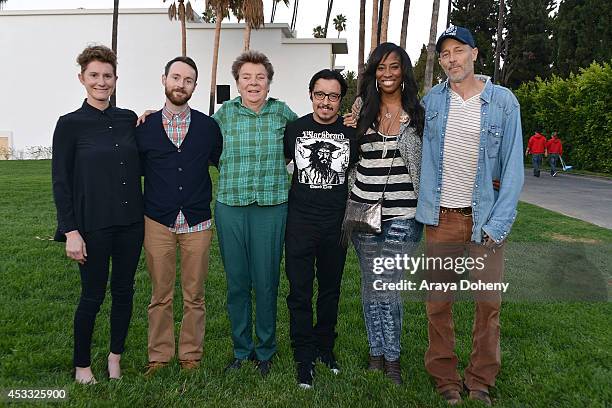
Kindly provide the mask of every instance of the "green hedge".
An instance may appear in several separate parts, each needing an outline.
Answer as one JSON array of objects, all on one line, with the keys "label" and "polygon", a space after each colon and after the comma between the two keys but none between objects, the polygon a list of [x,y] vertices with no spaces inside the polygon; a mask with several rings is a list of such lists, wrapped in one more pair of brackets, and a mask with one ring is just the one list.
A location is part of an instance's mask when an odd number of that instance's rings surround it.
[{"label": "green hedge", "polygon": [[539,78],[535,81],[523,84],[515,93],[521,104],[523,132],[525,144],[531,134],[540,129],[548,137],[556,130],[564,146],[564,157],[568,163],[579,169],[601,172],[612,173],[612,62],[602,64],[594,63],[579,73],[564,79],[553,75],[550,79],[544,81]]}]

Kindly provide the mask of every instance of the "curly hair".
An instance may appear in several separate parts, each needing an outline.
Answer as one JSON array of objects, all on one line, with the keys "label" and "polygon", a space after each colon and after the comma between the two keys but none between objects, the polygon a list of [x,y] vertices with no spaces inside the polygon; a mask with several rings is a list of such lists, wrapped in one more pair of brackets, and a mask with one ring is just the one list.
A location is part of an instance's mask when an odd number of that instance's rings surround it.
[{"label": "curly hair", "polygon": [[403,87],[401,94],[402,105],[403,109],[409,116],[411,120],[410,125],[414,127],[418,135],[422,136],[424,125],[424,109],[419,102],[417,86],[412,68],[411,60],[405,50],[393,43],[387,42],[381,44],[375,48],[370,56],[364,71],[362,80],[358,96],[363,100],[363,105],[357,126],[357,134],[363,136],[369,127],[378,130],[378,118],[380,107],[380,101],[381,97],[378,89],[376,85],[376,71],[378,66],[389,54],[394,53],[400,58],[402,71]]},{"label": "curly hair", "polygon": [[85,71],[89,63],[93,61],[98,61],[104,63],[109,63],[113,68],[113,72],[116,76],[117,59],[116,54],[109,48],[105,46],[101,45],[91,45],[87,47],[78,55],[76,60],[78,65],[80,65],[82,74]]},{"label": "curly hair", "polygon": [[259,51],[251,50],[244,52],[236,58],[232,65],[231,72],[235,80],[237,81],[239,76],[239,72],[243,65],[247,63],[260,64],[264,66],[266,70],[267,74],[268,81],[271,82],[273,78],[274,74],[274,69],[267,56]]}]

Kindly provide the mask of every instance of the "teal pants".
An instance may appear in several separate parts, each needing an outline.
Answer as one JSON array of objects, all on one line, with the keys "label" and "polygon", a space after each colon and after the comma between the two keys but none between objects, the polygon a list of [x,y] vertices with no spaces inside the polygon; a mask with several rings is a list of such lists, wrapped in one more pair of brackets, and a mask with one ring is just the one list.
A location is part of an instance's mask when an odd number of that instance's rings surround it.
[{"label": "teal pants", "polygon": [[[276,334],[277,299],[281,260],[285,231],[287,208],[287,203],[273,206],[260,206],[256,204],[245,206],[230,206],[217,202],[215,210],[215,220],[221,254],[227,279],[227,307],[231,326],[234,349],[234,358],[247,359],[254,350],[258,360],[269,360],[277,350]],[[252,336],[252,294],[254,289],[255,299],[255,332],[259,343],[254,347]]]}]

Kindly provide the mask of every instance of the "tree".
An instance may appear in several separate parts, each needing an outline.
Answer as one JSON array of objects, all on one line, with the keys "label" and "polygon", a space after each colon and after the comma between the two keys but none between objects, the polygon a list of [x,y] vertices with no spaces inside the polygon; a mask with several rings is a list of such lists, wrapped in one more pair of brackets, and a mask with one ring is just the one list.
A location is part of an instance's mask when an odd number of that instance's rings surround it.
[{"label": "tree", "polygon": [[404,9],[403,13],[401,30],[400,39],[400,46],[404,49],[406,49],[406,45],[407,31],[409,18],[410,4],[410,0],[404,0]]},{"label": "tree", "polygon": [[424,80],[424,85],[423,89],[425,93],[429,91],[432,86],[434,65],[435,59],[435,47],[437,31],[437,26],[439,11],[440,4],[440,0],[434,0],[433,3],[432,14],[430,26],[430,32],[429,41],[427,49],[427,57]]},{"label": "tree", "polygon": [[342,99],[339,114],[347,113],[351,111],[352,105],[357,95],[358,88],[357,87],[357,79],[355,71],[348,71],[342,74],[346,81],[348,86],[346,96]]},{"label": "tree", "polygon": [[498,24],[496,34],[496,39],[495,58],[493,82],[498,84],[500,72],[499,66],[500,67],[501,52],[502,46],[502,33],[504,24],[505,4],[504,0],[499,0]]},{"label": "tree", "polygon": [[552,38],[552,19],[550,15],[554,7],[554,0],[510,0],[506,26],[507,32],[502,56],[504,61],[499,81],[506,86],[516,88],[522,83],[532,80],[538,77],[545,79],[550,75],[554,46]]},{"label": "tree", "polygon": [[452,3],[452,0],[448,0],[447,9],[447,16],[446,27],[448,28],[451,24]]},{"label": "tree", "polygon": [[297,15],[298,9],[299,0],[294,0],[294,5],[292,17],[291,26],[291,30],[294,31],[295,29],[297,19]]},{"label": "tree", "polygon": [[[418,60],[414,66],[413,71],[418,87],[419,90],[423,90],[426,65],[427,61],[427,48],[425,44],[423,44]],[[439,63],[435,63],[433,69],[433,83],[439,83],[447,77]],[[425,95],[423,92],[421,96]]]},{"label": "tree", "polygon": [[360,0],[360,11],[359,34],[358,62],[358,89],[364,69],[364,64],[365,42],[365,16],[366,0]]},{"label": "tree", "polygon": [[494,72],[494,47],[498,17],[498,0],[455,0],[452,2],[453,8],[451,15],[451,20],[454,25],[469,28],[473,35],[478,52],[478,56],[474,66],[474,73],[493,76]]},{"label": "tree", "polygon": [[[333,19],[334,26],[338,33],[338,37],[339,39],[340,35],[341,32],[346,30],[346,22],[347,20],[345,16],[341,14],[339,14]],[[332,63],[332,68],[336,67],[335,66],[336,54],[333,54]]]},{"label": "tree", "polygon": [[285,5],[285,6],[289,7],[289,0],[272,0],[272,8],[270,24],[271,23],[275,22],[274,21],[276,10],[278,3],[282,1]]},{"label": "tree", "polygon": [[316,38],[325,38],[325,34],[324,29],[321,25],[317,25],[319,26],[314,27],[313,32],[313,37]]},{"label": "tree", "polygon": [[205,23],[213,23],[213,25],[216,21],[216,17],[214,11],[210,6],[210,5],[211,4],[207,5],[205,10],[203,13],[202,18]]},{"label": "tree", "polygon": [[0,0],[0,10],[4,9],[3,8],[4,4],[5,3],[9,0]]},{"label": "tree", "polygon": [[244,47],[242,51],[249,51],[250,46],[251,29],[259,29],[264,23],[263,0],[243,0],[243,11],[245,22]]},{"label": "tree", "polygon": [[333,5],[333,0],[328,0],[328,3],[326,17],[324,29],[324,36],[326,39],[328,30],[329,22]]},{"label": "tree", "polygon": [[389,20],[390,2],[392,0],[382,0],[382,16],[380,24],[381,25],[380,30],[381,33],[379,43],[387,42],[387,36]]},{"label": "tree", "polygon": [[578,74],[580,67],[584,68],[590,65],[592,61],[609,62],[612,58],[612,32],[610,22],[612,18],[612,8],[609,4],[609,0],[563,0],[559,6],[558,13],[554,22],[553,32],[554,36],[554,72],[564,77],[571,73]]},{"label": "tree", "polygon": [[223,19],[223,16],[229,13],[229,0],[208,0],[207,5],[210,5],[215,12],[216,18],[213,51],[213,57],[211,73],[211,83],[209,105],[209,115],[213,115],[215,106],[216,84],[217,69],[221,27],[221,23]]},{"label": "tree", "polygon": [[372,0],[373,5],[372,8],[372,14],[371,37],[371,43],[370,54],[376,47],[379,43],[378,32],[378,26],[379,22],[378,17],[379,12],[378,11],[378,0]]},{"label": "tree", "polygon": [[[184,4],[184,0],[178,0],[178,8],[175,1],[169,6],[168,11],[168,16],[170,21],[175,20],[179,20],[181,27],[181,56],[187,56],[186,37],[186,21],[194,22],[194,14],[193,10],[189,1],[187,1],[187,5]],[[167,0],[163,0],[164,3]]]},{"label": "tree", "polygon": [[[118,24],[119,4],[119,0],[114,0],[113,12],[112,21],[111,46],[112,49],[116,56],[117,54],[117,50]],[[110,98],[110,106],[116,106],[116,85]],[[2,2],[7,0],[0,0],[0,10],[1,8]]]}]

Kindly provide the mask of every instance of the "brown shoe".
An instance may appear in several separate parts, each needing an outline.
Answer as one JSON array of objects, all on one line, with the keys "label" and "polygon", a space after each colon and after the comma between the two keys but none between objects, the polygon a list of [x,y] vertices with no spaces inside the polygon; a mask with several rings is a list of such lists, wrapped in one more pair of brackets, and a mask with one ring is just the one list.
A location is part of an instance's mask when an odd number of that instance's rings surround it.
[{"label": "brown shoe", "polygon": [[200,364],[200,360],[180,360],[180,363],[181,369],[188,371],[197,369],[198,368]]},{"label": "brown shoe", "polygon": [[397,385],[401,385],[403,382],[401,376],[401,372],[400,361],[399,359],[391,361],[384,359],[384,374],[390,379]]},{"label": "brown shoe", "polygon": [[145,368],[145,372],[143,376],[148,377],[152,376],[155,372],[167,366],[169,364],[166,362],[159,362],[151,361],[153,362],[149,362]]},{"label": "brown shoe", "polygon": [[450,389],[452,390],[447,390],[441,393],[441,395],[446,401],[449,405],[457,405],[461,403],[462,401],[461,395],[460,395],[459,391]]},{"label": "brown shoe", "polygon": [[379,371],[383,371],[383,356],[375,356],[369,355],[368,366],[368,370],[374,371],[378,370]]},{"label": "brown shoe", "polygon": [[483,403],[488,406],[492,406],[492,402],[488,392],[480,390],[471,390],[469,393],[469,399],[479,401]]}]

